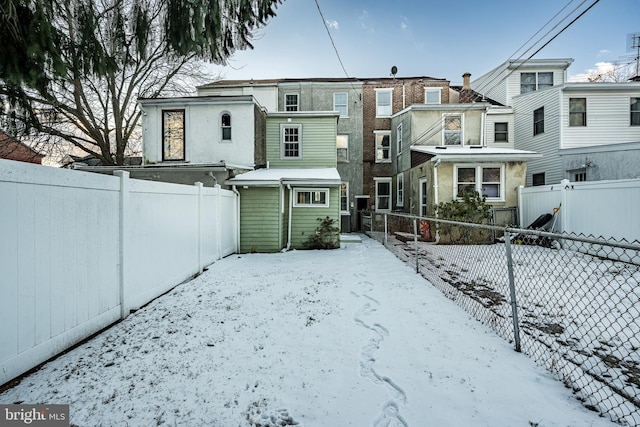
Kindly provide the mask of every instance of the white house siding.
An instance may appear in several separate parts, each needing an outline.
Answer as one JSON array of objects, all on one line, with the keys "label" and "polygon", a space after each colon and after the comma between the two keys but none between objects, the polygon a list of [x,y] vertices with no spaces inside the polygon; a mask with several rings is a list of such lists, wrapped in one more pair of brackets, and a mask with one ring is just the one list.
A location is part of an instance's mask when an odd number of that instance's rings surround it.
[{"label": "white house siding", "polygon": [[[516,149],[529,150],[542,154],[542,158],[529,160],[527,164],[526,186],[532,185],[532,174],[545,172],[546,184],[559,183],[564,177],[562,166],[559,154],[559,147],[561,135],[560,130],[560,103],[561,94],[559,88],[551,88],[545,90],[533,92],[520,96],[514,97],[515,131],[514,145]],[[533,136],[533,111],[544,106],[544,133]]]},{"label": "white house siding", "polygon": [[[512,108],[500,108],[498,112],[490,108],[486,116],[485,129],[485,144],[488,146],[493,146],[503,148],[514,148],[514,138],[515,134],[514,127],[514,116]],[[507,142],[495,142],[495,123],[504,123],[505,121],[508,125],[508,131]]]},{"label": "white house siding", "polygon": [[[172,109],[185,109],[185,161],[192,163],[214,163],[223,160],[228,163],[252,166],[254,162],[254,102],[236,103],[214,103],[182,101],[177,98],[175,103],[166,103],[158,105],[144,105],[145,114],[142,119],[144,147],[143,152],[146,163],[162,163],[162,111]],[[232,137],[231,142],[221,142],[220,120],[222,112],[228,112],[231,116]]]},{"label": "white house siding", "polygon": [[471,83],[472,89],[479,93],[488,97],[504,105],[507,105],[507,93],[506,86],[502,81],[507,75],[506,65],[502,63],[502,65],[490,71],[476,79]]},{"label": "white house siding", "polygon": [[[531,72],[540,73],[549,72],[553,72],[553,82],[554,86],[559,86],[564,85],[565,82],[566,70],[559,70],[552,68],[527,68],[523,66],[508,77],[507,84],[507,101],[506,105],[514,105],[514,97],[521,95],[521,74]],[[544,89],[545,91],[550,89]]]},{"label": "white house siding", "polygon": [[[562,117],[563,135],[560,148],[568,149],[631,142],[640,142],[640,127],[630,126],[630,97],[640,97],[640,84],[635,92],[626,91],[622,92],[616,91],[612,85],[607,85],[608,90],[584,90],[578,91],[566,89],[562,92]],[[586,127],[576,126],[569,126],[569,98],[586,98],[587,106],[587,123]]]},{"label": "white house siding", "polygon": [[233,96],[252,95],[260,106],[271,112],[277,111],[278,95],[277,85],[273,84],[258,84],[254,85],[223,86],[205,87],[198,87],[198,96]]}]

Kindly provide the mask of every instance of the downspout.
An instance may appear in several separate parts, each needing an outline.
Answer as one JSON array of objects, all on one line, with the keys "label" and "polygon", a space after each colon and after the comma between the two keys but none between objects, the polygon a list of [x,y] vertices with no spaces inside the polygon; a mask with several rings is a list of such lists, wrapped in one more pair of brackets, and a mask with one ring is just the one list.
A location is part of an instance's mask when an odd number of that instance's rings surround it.
[{"label": "downspout", "polygon": [[291,244],[292,226],[292,212],[293,198],[293,194],[292,189],[290,184],[287,184],[287,188],[289,191],[289,204],[288,221],[287,240],[287,244],[285,250],[289,252]]},{"label": "downspout", "polygon": [[[437,169],[440,163],[441,163],[441,159],[437,159],[434,163],[433,167],[434,175],[434,181],[433,185],[434,189],[434,205],[436,206],[435,215],[436,220],[438,217],[438,212],[437,208],[438,204],[438,188]],[[436,227],[435,244],[438,244],[440,236],[439,235],[439,227]]]},{"label": "downspout", "polygon": [[232,185],[232,190],[236,196],[236,240],[235,244],[236,248],[236,253],[240,253],[240,194],[236,187],[236,185]]}]

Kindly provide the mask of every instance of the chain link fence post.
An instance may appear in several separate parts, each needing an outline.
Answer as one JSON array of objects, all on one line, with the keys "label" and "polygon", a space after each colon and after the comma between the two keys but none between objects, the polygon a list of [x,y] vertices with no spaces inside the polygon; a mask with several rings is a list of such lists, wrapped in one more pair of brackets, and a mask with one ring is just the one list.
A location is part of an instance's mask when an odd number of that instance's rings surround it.
[{"label": "chain link fence post", "polygon": [[513,268],[513,264],[511,248],[511,237],[509,232],[505,230],[504,235],[507,263],[509,285],[512,310],[512,314],[514,331],[515,349],[517,352],[521,352],[520,334],[517,307],[516,295]]},{"label": "chain link fence post", "polygon": [[415,251],[415,255],[416,273],[419,273],[419,254],[418,249],[417,228],[417,220],[415,216],[413,219],[413,231],[414,241]]}]

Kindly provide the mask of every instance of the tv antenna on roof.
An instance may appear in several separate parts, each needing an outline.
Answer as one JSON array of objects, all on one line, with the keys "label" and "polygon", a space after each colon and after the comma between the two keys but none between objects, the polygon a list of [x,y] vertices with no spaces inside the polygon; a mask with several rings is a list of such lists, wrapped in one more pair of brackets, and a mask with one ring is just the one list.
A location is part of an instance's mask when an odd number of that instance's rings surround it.
[{"label": "tv antenna on roof", "polygon": [[391,67],[391,74],[390,74],[395,80],[395,77],[397,73],[398,70],[396,66],[395,65]]},{"label": "tv antenna on roof", "polygon": [[636,70],[635,77],[640,76],[640,33],[628,33],[627,36],[627,41],[626,45],[627,49],[627,52],[636,52]]}]

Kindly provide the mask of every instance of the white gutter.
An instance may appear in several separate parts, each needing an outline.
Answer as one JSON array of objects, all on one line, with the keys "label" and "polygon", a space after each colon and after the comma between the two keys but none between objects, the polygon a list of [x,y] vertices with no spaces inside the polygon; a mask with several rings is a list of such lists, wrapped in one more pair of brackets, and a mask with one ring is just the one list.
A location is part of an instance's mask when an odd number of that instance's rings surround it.
[{"label": "white gutter", "polygon": [[235,185],[232,186],[232,190],[236,196],[236,238],[235,245],[236,253],[240,253],[240,194]]},{"label": "white gutter", "polygon": [[[434,181],[433,185],[434,189],[434,205],[436,206],[435,215],[436,220],[438,217],[438,213],[437,209],[438,203],[438,188],[437,169],[442,160],[438,159],[434,162],[433,166],[434,176]],[[436,223],[436,225],[435,245],[439,243],[439,233],[438,228]]]},{"label": "white gutter", "polygon": [[289,191],[289,210],[288,221],[287,240],[287,244],[285,250],[289,252],[291,244],[292,226],[292,214],[293,196],[293,192],[291,186],[292,185],[287,184],[287,188]]}]

